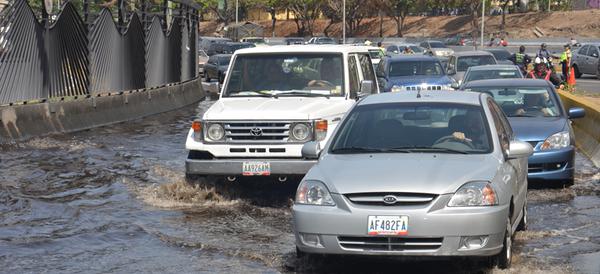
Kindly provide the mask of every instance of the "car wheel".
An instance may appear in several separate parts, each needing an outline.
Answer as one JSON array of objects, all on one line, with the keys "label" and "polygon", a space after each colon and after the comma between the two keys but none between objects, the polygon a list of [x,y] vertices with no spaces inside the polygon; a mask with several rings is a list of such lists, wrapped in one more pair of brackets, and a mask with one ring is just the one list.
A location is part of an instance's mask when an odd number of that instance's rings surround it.
[{"label": "car wheel", "polygon": [[597,77],[600,81],[600,60],[599,62],[596,74]]},{"label": "car wheel", "polygon": [[562,187],[564,188],[572,186],[574,183],[574,178],[571,178],[562,182]]},{"label": "car wheel", "polygon": [[526,231],[527,229],[527,213],[527,202],[525,202],[525,204],[523,207],[523,216],[517,227],[517,230],[520,231]]},{"label": "car wheel", "polygon": [[574,70],[575,74],[575,78],[579,79],[582,75],[582,74],[579,70],[578,66],[577,65],[573,65]]},{"label": "car wheel", "polygon": [[504,237],[503,247],[501,252],[496,256],[496,263],[497,267],[501,269],[505,269],[510,268],[512,261],[512,243],[513,239],[511,223],[510,222],[510,217],[507,220],[507,225]]}]

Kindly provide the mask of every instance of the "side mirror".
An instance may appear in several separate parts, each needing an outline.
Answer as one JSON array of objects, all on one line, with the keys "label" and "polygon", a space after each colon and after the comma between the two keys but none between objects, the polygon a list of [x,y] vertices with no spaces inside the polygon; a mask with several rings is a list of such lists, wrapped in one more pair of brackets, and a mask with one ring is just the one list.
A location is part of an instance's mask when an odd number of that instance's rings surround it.
[{"label": "side mirror", "polygon": [[453,69],[448,69],[447,75],[448,73],[448,75],[452,75],[456,74],[456,71]]},{"label": "side mirror", "polygon": [[451,84],[451,88],[456,89],[454,90],[458,90],[460,88],[460,84],[458,82],[454,82]]},{"label": "side mirror", "polygon": [[582,108],[576,107],[574,108],[570,108],[568,112],[568,115],[570,119],[583,118],[585,115],[585,110]]},{"label": "side mirror", "polygon": [[596,52],[592,54],[592,57],[598,58],[599,57],[598,52],[597,54]]},{"label": "side mirror", "polygon": [[319,158],[320,150],[320,142],[316,141],[311,141],[304,144],[301,150],[302,157],[306,159],[317,159]]},{"label": "side mirror", "polygon": [[533,153],[533,149],[531,145],[529,143],[521,141],[511,141],[509,145],[509,150],[507,154],[507,159],[512,159],[525,158],[531,156]]},{"label": "side mirror", "polygon": [[358,94],[357,93],[357,98],[361,98],[369,95],[372,94],[375,89],[374,84],[374,82],[370,80],[363,80],[362,82],[361,80],[360,90]]}]

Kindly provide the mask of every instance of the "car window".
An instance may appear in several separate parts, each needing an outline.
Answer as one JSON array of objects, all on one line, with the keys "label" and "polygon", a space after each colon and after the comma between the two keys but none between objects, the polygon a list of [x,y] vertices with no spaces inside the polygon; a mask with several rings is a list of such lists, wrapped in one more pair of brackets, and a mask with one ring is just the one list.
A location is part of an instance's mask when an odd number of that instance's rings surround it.
[{"label": "car window", "polygon": [[386,49],[387,52],[392,52],[396,53],[398,51],[398,47],[396,46],[388,46]]},{"label": "car window", "polygon": [[488,52],[492,53],[497,60],[509,60],[507,59],[511,56],[510,52],[502,50],[493,50]]},{"label": "car window", "polygon": [[452,153],[490,153],[492,147],[490,139],[489,128],[481,107],[472,105],[426,102],[428,103],[387,103],[363,105],[353,109],[341,126],[340,130],[332,141],[331,153],[341,152],[348,148],[359,148],[379,150],[400,149],[422,149],[421,152],[439,150],[446,150]]},{"label": "car window", "polygon": [[457,58],[457,71],[466,71],[469,67],[476,66],[493,64],[497,64],[493,56],[491,55],[480,55],[478,56],[462,56]]},{"label": "car window", "polygon": [[592,45],[588,51],[588,55],[591,56],[599,57],[598,53],[599,54],[597,47],[593,46]]},{"label": "car window", "polygon": [[286,94],[304,96],[344,96],[343,62],[341,53],[270,53],[268,54],[246,54],[238,55],[232,64],[229,81],[226,85],[223,97],[238,96],[262,96],[275,94],[282,96]]},{"label": "car window", "polygon": [[443,74],[443,70],[439,62],[433,61],[391,61],[389,68],[389,77],[402,76],[430,75],[438,76]]},{"label": "car window", "polygon": [[365,54],[359,54],[358,56],[361,67],[363,78],[363,80],[367,80],[371,81],[375,84],[375,77],[373,69],[373,66],[370,58],[369,55]]},{"label": "car window", "polygon": [[221,66],[225,66],[229,65],[231,58],[231,56],[221,56],[220,58],[219,56],[218,62],[219,60],[219,65]]},{"label": "car window", "polygon": [[350,87],[350,91],[353,95],[354,94],[359,91],[359,80],[358,69],[355,55],[351,54],[348,58],[349,73],[349,77],[350,81],[349,80]]},{"label": "car window", "polygon": [[510,147],[510,142],[511,136],[504,123],[502,120],[503,113],[500,109],[494,102],[491,98],[487,102],[492,116],[500,144],[503,153],[506,157],[508,151]]},{"label": "car window", "polygon": [[465,76],[465,82],[479,80],[494,79],[517,78],[522,78],[521,74],[518,70],[514,69],[510,70],[509,69],[485,70],[474,70],[470,69]]},{"label": "car window", "polygon": [[447,70],[455,70],[455,57],[453,56],[449,58],[447,65]]},{"label": "car window", "polygon": [[586,45],[584,46],[578,50],[578,54],[583,55],[587,55],[587,52],[590,46],[588,45]]},{"label": "car window", "polygon": [[429,42],[430,46],[433,48],[446,48],[448,47],[444,44],[440,42]]},{"label": "car window", "polygon": [[555,96],[552,96],[547,88],[539,87],[479,87],[475,88],[467,88],[465,90],[483,92],[489,94],[502,109],[506,116],[511,117],[557,117],[561,115]]}]

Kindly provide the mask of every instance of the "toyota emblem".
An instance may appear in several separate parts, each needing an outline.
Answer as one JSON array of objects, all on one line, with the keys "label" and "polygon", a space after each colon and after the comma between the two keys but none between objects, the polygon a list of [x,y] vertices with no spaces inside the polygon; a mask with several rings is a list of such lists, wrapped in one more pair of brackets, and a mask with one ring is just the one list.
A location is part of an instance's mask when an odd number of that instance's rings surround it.
[{"label": "toyota emblem", "polygon": [[397,197],[393,195],[387,195],[383,197],[383,202],[386,204],[395,204],[397,201]]},{"label": "toyota emblem", "polygon": [[253,128],[250,130],[250,134],[253,136],[262,136],[263,132],[261,128]]}]

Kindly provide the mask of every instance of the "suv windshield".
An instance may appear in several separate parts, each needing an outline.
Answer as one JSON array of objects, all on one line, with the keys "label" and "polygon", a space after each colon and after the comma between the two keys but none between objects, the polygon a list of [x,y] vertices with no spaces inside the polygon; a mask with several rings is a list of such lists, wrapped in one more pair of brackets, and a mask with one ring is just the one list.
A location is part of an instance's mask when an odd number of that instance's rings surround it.
[{"label": "suv windshield", "polygon": [[429,75],[436,76],[443,75],[443,70],[439,62],[433,61],[391,61],[389,68],[389,77],[402,76]]},{"label": "suv windshield", "polygon": [[465,82],[479,80],[493,79],[514,78],[522,78],[521,73],[516,69],[491,69],[489,70],[473,70],[469,71],[465,77]]},{"label": "suv windshield", "polygon": [[457,71],[466,71],[469,67],[476,66],[485,65],[496,64],[496,62],[493,56],[491,55],[480,55],[478,56],[466,56],[458,57],[457,62]]},{"label": "suv windshield", "polygon": [[461,154],[474,153],[490,153],[492,148],[488,125],[480,107],[471,105],[440,103],[384,103],[356,107],[345,120],[332,143],[330,153],[384,153],[388,152],[411,153],[425,153],[429,152],[440,153],[457,153]]},{"label": "suv windshield", "polygon": [[477,88],[469,88],[466,90],[473,91],[484,92],[492,96],[497,103],[503,110],[508,117],[558,117],[560,113],[555,99],[546,88],[534,87],[529,88],[525,87],[512,87],[508,88],[502,87],[479,87]]},{"label": "suv windshield", "polygon": [[223,97],[246,96],[344,96],[343,66],[341,53],[284,53],[280,54],[245,54],[237,56],[232,66],[229,79]]},{"label": "suv windshield", "polygon": [[446,48],[448,47],[444,44],[440,42],[429,42],[430,47],[433,48]]},{"label": "suv windshield", "polygon": [[383,57],[383,54],[381,50],[377,49],[372,49],[374,50],[368,50],[369,54],[371,59],[379,59]]},{"label": "suv windshield", "polygon": [[218,58],[218,62],[220,66],[228,66],[231,60],[231,56],[222,56]]}]

